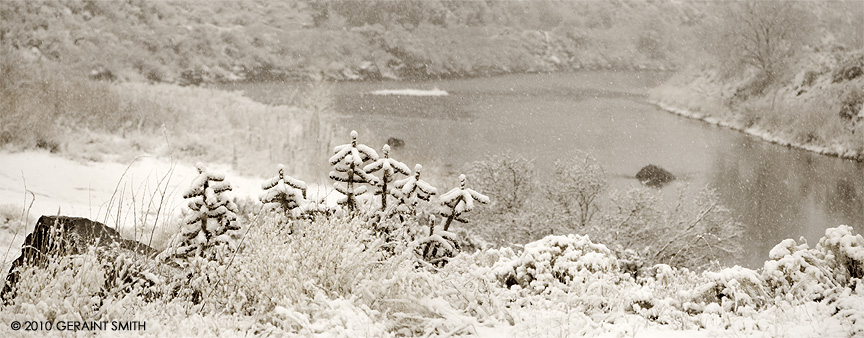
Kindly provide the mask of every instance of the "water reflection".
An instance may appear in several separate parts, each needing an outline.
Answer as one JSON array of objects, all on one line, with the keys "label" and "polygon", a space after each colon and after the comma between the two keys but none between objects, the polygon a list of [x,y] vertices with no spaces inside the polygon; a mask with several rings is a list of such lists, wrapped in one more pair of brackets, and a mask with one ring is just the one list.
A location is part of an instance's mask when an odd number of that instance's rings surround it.
[{"label": "water reflection", "polygon": [[785,238],[804,236],[812,247],[823,234],[826,227],[842,224],[860,226],[864,215],[864,201],[860,196],[864,181],[861,165],[851,162],[769,144],[742,135],[726,151],[717,153],[710,175],[710,186],[717,188],[723,202],[735,212],[740,221],[748,225],[747,238],[755,256],[749,260],[748,265],[758,266],[773,246]]}]

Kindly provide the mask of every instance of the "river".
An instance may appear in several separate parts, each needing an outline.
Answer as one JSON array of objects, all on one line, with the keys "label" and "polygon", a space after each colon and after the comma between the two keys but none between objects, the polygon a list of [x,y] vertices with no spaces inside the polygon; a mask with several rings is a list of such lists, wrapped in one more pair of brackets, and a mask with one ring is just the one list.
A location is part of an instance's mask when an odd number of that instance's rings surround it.
[{"label": "river", "polygon": [[[510,75],[486,78],[413,82],[339,82],[332,88],[338,125],[348,130],[355,129],[360,133],[360,141],[378,149],[390,136],[404,140],[406,146],[394,150],[394,156],[408,164],[421,163],[437,176],[455,176],[469,162],[506,151],[532,159],[541,173],[557,159],[578,155],[580,151],[587,151],[597,158],[608,172],[611,188],[621,190],[640,185],[633,176],[645,165],[654,164],[665,168],[681,179],[663,188],[662,194],[667,197],[675,194],[677,185],[686,184],[691,194],[704,187],[715,189],[721,201],[746,228],[744,261],[738,263],[752,268],[761,267],[771,248],[783,239],[803,237],[814,247],[826,228],[846,223],[860,232],[864,223],[864,164],[771,144],[743,134],[664,112],[647,102],[646,91],[666,79],[670,74],[653,72],[598,72]],[[249,97],[267,103],[279,103],[294,84],[269,83],[230,85],[228,89],[244,90]],[[406,89],[445,90],[448,96],[427,96],[371,95],[378,89]],[[451,186],[455,180],[446,180],[445,188]]]}]

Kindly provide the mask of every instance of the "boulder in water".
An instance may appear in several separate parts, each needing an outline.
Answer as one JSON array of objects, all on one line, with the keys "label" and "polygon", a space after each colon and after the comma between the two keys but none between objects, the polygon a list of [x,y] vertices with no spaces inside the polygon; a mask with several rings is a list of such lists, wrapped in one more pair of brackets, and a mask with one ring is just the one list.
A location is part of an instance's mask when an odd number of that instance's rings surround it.
[{"label": "boulder in water", "polygon": [[386,142],[386,144],[390,146],[392,148],[399,148],[404,146],[405,144],[404,140],[398,138],[392,137],[390,137]]},{"label": "boulder in water", "polygon": [[636,175],[636,178],[644,185],[654,187],[660,187],[674,180],[675,180],[675,176],[668,171],[658,166],[650,164],[641,169]]}]

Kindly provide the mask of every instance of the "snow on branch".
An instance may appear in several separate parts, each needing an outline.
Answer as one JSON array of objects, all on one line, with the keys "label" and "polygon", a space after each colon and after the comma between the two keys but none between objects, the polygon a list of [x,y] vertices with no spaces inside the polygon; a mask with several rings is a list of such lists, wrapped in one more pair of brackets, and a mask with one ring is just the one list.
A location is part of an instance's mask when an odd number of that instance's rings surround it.
[{"label": "snow on branch", "polygon": [[179,256],[200,255],[208,248],[217,244],[232,244],[232,238],[226,232],[240,230],[236,214],[238,210],[238,206],[223,193],[232,189],[230,183],[226,181],[224,175],[209,171],[200,161],[196,165],[199,175],[193,181],[191,186],[184,192],[183,197],[189,200],[188,205],[190,212],[183,221],[188,227],[181,234],[183,240],[176,252]]},{"label": "snow on branch", "polygon": [[[352,140],[350,144],[339,145],[334,148],[334,154],[329,160],[330,164],[333,165],[334,171],[329,172],[329,177],[337,182],[334,186],[336,190],[346,196],[338,200],[339,204],[348,206],[349,210],[357,210],[357,205],[356,196],[360,195],[366,192],[366,186],[355,187],[355,184],[365,184],[378,185],[379,179],[363,170],[363,164],[369,161],[377,161],[379,158],[378,154],[371,148],[357,142],[358,133],[352,130],[350,135]],[[339,181],[345,184],[341,185]]]}]

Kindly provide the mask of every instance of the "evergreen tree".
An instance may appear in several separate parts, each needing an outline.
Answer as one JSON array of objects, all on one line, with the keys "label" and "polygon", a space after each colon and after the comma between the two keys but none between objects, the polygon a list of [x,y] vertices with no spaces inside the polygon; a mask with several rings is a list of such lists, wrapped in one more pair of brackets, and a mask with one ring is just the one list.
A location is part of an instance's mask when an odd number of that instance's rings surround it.
[{"label": "evergreen tree", "polygon": [[290,213],[293,209],[303,206],[306,202],[306,194],[307,186],[305,182],[286,175],[284,174],[285,168],[283,164],[278,164],[278,174],[262,184],[262,189],[266,191],[258,197],[266,209],[280,209],[286,214]]},{"label": "evergreen tree", "polygon": [[390,193],[390,187],[388,185],[394,181],[396,174],[411,175],[409,168],[403,163],[389,157],[390,146],[386,144],[383,147],[383,157],[364,167],[364,171],[370,174],[377,171],[381,171],[380,190],[375,192],[376,195],[381,195],[381,210],[387,210],[387,198]]},{"label": "evergreen tree", "polygon": [[232,189],[230,183],[225,180],[225,176],[208,171],[204,165],[200,162],[196,164],[199,175],[183,195],[184,199],[189,199],[188,206],[192,212],[185,218],[185,224],[190,225],[181,234],[183,240],[175,253],[182,256],[201,255],[207,249],[215,245],[232,244],[232,237],[226,232],[239,230],[240,226],[237,223],[238,206],[223,193]]},{"label": "evergreen tree", "polygon": [[[337,181],[334,185],[335,189],[346,196],[338,200],[339,205],[346,205],[351,212],[358,208],[356,196],[361,195],[367,191],[366,186],[356,186],[356,184],[367,184],[378,185],[378,178],[373,175],[366,173],[363,169],[363,164],[369,160],[376,161],[379,157],[373,149],[363,144],[358,144],[357,140],[358,134],[353,129],[350,135],[352,140],[350,144],[339,145],[334,148],[334,154],[329,160],[330,164],[334,166],[334,171],[330,172],[329,177]],[[345,182],[344,186],[338,183],[339,182]]]}]

